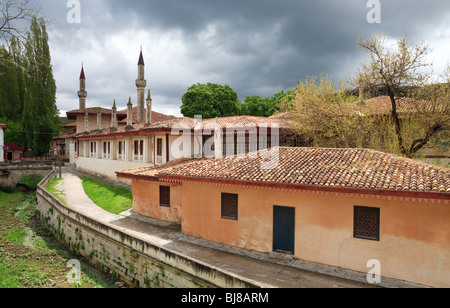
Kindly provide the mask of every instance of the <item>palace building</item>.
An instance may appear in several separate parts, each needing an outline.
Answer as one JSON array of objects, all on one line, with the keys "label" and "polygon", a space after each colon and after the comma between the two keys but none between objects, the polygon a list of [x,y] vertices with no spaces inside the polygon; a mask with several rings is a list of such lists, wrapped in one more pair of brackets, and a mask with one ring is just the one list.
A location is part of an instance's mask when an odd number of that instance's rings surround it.
[{"label": "palace building", "polygon": [[249,116],[238,116],[213,119],[176,118],[153,111],[154,106],[150,89],[146,91],[145,68],[144,58],[141,50],[138,62],[138,76],[135,83],[137,88],[137,106],[133,106],[131,96],[126,110],[117,110],[115,100],[112,109],[87,106],[86,77],[83,66],[80,74],[79,105],[78,109],[67,112],[68,119],[76,122],[76,135],[71,139],[70,150],[70,163],[86,172],[117,180],[115,172],[123,169],[163,165],[171,161],[182,158],[215,157],[243,155],[280,144],[285,145],[299,145],[303,141],[294,133],[289,117],[279,115],[269,118]]}]

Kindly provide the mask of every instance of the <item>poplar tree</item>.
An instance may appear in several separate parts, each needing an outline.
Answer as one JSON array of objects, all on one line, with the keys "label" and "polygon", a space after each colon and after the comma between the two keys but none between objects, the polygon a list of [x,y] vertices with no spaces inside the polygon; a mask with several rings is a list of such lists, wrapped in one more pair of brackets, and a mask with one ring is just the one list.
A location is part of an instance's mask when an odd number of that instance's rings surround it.
[{"label": "poplar tree", "polygon": [[23,60],[26,68],[24,71],[24,84],[25,88],[24,107],[22,118],[23,127],[26,133],[27,148],[32,149],[35,155],[41,155],[48,152],[50,143],[54,135],[57,134],[59,127],[59,120],[58,111],[56,105],[56,85],[52,71],[50,52],[48,42],[48,36],[44,20],[34,17],[31,22],[30,32],[28,33]]},{"label": "poplar tree", "polygon": [[5,118],[14,121],[20,120],[21,109],[20,103],[19,86],[16,68],[15,64],[13,59],[5,47],[1,46],[0,49],[0,56],[3,60],[0,64],[0,85],[1,83],[0,92],[0,118]]}]

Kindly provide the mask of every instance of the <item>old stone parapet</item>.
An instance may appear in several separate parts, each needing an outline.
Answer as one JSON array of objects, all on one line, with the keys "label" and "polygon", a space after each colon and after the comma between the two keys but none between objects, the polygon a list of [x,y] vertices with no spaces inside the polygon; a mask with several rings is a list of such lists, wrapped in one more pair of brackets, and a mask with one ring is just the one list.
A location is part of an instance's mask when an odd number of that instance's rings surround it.
[{"label": "old stone parapet", "polygon": [[253,288],[264,287],[257,283],[180,253],[169,248],[157,245],[137,236],[126,230],[111,223],[101,222],[94,218],[78,212],[62,203],[45,189],[46,183],[53,177],[49,175],[38,185],[37,192],[38,203],[37,208],[39,220],[49,228],[60,242],[73,251],[83,256],[92,264],[106,272],[115,273],[132,286],[158,288],[186,288],[209,287],[238,288]]}]

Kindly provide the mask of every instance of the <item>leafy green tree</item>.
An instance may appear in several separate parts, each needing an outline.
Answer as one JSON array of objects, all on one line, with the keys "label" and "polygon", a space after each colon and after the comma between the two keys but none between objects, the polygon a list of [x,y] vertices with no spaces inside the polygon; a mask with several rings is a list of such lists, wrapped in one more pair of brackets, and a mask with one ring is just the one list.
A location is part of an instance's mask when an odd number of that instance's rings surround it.
[{"label": "leafy green tree", "polygon": [[5,144],[7,143],[11,143],[15,144],[19,146],[23,146],[25,143],[24,138],[23,129],[21,121],[14,121],[7,118],[0,118],[0,123],[6,124],[7,128],[7,129],[4,134],[4,138]]},{"label": "leafy green tree", "polygon": [[276,111],[277,103],[275,98],[271,97],[263,98],[257,95],[247,96],[244,102],[241,106],[241,114],[246,115],[266,117],[272,116]]},{"label": "leafy green tree", "polygon": [[19,85],[16,67],[13,57],[9,53],[3,46],[0,49],[0,57],[4,60],[0,62],[0,85],[1,83],[0,92],[0,116],[12,120],[20,120],[21,108]]},{"label": "leafy green tree", "polygon": [[280,111],[284,111],[288,109],[292,104],[294,91],[290,90],[286,91],[283,90],[270,97],[263,98],[257,95],[247,96],[244,102],[240,107],[240,114],[245,115],[258,116],[265,117],[269,117],[275,114]]},{"label": "leafy green tree", "polygon": [[321,76],[320,78],[316,77],[309,77],[304,80],[299,82],[295,90],[296,94],[290,110],[295,120],[295,127],[302,136],[313,141],[314,146],[323,147],[334,147],[338,148],[347,147],[363,147],[367,141],[367,125],[372,123],[355,115],[351,105],[347,103],[347,99],[346,90],[343,84],[339,85],[334,84],[329,76]]},{"label": "leafy green tree", "polygon": [[40,155],[48,152],[49,146],[53,136],[59,131],[59,115],[56,105],[56,85],[52,71],[51,60],[45,21],[42,19],[33,18],[25,46],[24,63],[27,68],[24,74],[26,92],[24,100],[24,107],[22,121],[26,135],[27,147],[32,149],[35,155]]},{"label": "leafy green tree", "polygon": [[181,113],[187,117],[193,117],[200,114],[204,119],[209,118],[233,116],[238,115],[239,111],[239,102],[237,93],[227,85],[220,85],[212,83],[204,84],[199,83],[190,87],[184,95],[183,94],[182,100]]}]

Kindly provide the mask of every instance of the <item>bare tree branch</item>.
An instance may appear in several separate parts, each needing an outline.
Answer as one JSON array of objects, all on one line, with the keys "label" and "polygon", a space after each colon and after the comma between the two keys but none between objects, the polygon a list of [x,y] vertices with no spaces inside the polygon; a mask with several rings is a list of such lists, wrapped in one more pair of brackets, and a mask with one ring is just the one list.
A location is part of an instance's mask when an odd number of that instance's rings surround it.
[{"label": "bare tree branch", "polygon": [[34,8],[30,7],[30,0],[0,0],[0,42],[9,46],[11,39],[14,38],[22,45],[26,40],[27,29],[32,18],[39,13],[39,8]]}]

